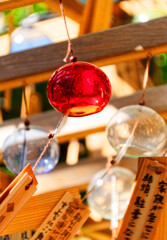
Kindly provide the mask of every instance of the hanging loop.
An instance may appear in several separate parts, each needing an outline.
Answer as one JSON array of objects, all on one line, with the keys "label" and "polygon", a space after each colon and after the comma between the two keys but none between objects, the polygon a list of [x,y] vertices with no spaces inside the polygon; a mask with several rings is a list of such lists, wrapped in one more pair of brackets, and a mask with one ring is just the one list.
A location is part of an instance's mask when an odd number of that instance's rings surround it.
[{"label": "hanging loop", "polygon": [[67,62],[70,54],[71,54],[70,62],[76,62],[77,60],[78,59],[74,56],[73,51],[72,44],[69,33],[66,20],[64,9],[63,5],[62,0],[58,0],[60,1],[60,8],[64,21],[65,26],[68,39],[68,46],[66,55],[64,59],[62,60],[65,62]]}]

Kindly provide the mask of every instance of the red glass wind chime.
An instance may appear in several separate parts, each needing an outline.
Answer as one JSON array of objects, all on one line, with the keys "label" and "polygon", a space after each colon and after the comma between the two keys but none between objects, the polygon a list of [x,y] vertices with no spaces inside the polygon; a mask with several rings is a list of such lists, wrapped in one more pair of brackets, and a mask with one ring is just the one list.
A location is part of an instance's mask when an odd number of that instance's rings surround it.
[{"label": "red glass wind chime", "polygon": [[[60,6],[64,20],[68,38],[68,47],[67,54],[64,60],[66,63],[70,54],[71,54],[70,61],[71,63],[65,65],[55,71],[48,83],[47,90],[48,98],[52,106],[57,110],[63,113],[63,114],[54,132],[48,135],[49,140],[32,169],[29,163],[8,187],[0,196],[0,233],[4,231],[4,230],[21,208],[28,200],[36,190],[37,182],[34,173],[35,169],[55,136],[57,136],[67,116],[79,117],[96,113],[101,111],[106,106],[110,99],[111,93],[111,87],[109,79],[101,69],[91,64],[84,62],[77,62],[77,58],[74,56],[66,22],[62,1],[60,0]],[[25,122],[25,127],[29,129],[29,122],[27,118]]]},{"label": "red glass wind chime", "polygon": [[79,117],[88,115],[96,113],[101,111],[106,106],[110,99],[111,95],[111,87],[110,82],[108,78],[104,72],[96,66],[86,62],[77,62],[77,58],[73,54],[72,44],[69,35],[66,20],[62,3],[62,1],[60,0],[60,6],[64,20],[68,38],[68,47],[67,54],[64,60],[66,63],[71,54],[70,61],[71,63],[65,65],[56,70],[53,74],[48,83],[47,89],[47,93],[49,101],[54,108],[59,111],[69,116],[74,117]]}]

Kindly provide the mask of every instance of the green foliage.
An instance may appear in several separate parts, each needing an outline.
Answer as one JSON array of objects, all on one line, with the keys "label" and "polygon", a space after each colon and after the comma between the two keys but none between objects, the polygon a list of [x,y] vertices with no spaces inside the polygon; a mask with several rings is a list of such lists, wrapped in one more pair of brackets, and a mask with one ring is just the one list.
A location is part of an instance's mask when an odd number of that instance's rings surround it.
[{"label": "green foliage", "polygon": [[28,16],[28,14],[27,7],[24,7],[15,9],[12,10],[13,16],[14,25],[15,27],[19,25],[20,21]]},{"label": "green foliage", "polygon": [[[47,14],[48,10],[48,8],[46,4],[42,3],[38,3],[38,4],[31,5],[19,8],[18,8],[11,10],[13,14],[13,18],[14,24],[15,27],[19,26],[20,22],[29,15],[33,13],[38,13],[39,15],[43,15]],[[5,24],[8,25],[8,15],[10,11],[6,11],[4,12],[3,12],[5,19]]]},{"label": "green foliage", "polygon": [[15,177],[16,175],[10,171],[10,170],[6,168],[6,165],[5,167],[2,163],[2,165],[0,165],[0,170],[6,173],[10,176]]},{"label": "green foliage", "polygon": [[33,7],[34,13],[38,13],[43,15],[44,14],[47,12],[48,12],[48,8],[46,4],[42,3],[37,3],[39,4],[34,4]]}]

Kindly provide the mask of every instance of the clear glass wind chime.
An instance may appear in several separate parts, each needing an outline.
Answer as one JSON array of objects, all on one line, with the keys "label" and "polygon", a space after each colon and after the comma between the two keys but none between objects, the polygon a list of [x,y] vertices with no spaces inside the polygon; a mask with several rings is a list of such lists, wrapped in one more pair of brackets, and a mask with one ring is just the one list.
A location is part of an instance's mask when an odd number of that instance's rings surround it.
[{"label": "clear glass wind chime", "polygon": [[[24,122],[24,127],[18,129],[8,136],[4,143],[2,147],[2,156],[7,168],[14,173],[18,174],[29,162],[32,168],[36,161],[36,160],[47,143],[47,137],[49,132],[46,130],[40,127],[30,125],[30,121],[28,118],[28,109],[26,96],[25,85],[23,88],[23,94],[25,103],[26,115]],[[42,157],[38,165],[35,170],[35,174],[41,174],[50,172],[55,167],[58,162],[59,156],[59,147],[55,139],[54,139]]]},{"label": "clear glass wind chime", "polygon": [[109,141],[118,153],[117,157],[111,161],[111,165],[107,170],[103,169],[96,174],[91,181],[88,187],[86,196],[90,207],[96,210],[102,217],[111,221],[111,227],[114,239],[116,239],[116,229],[118,226],[118,222],[124,215],[130,199],[132,187],[135,177],[133,172],[125,168],[117,166],[112,166],[119,163],[123,156],[134,157],[132,158],[153,156],[161,153],[166,143],[167,135],[167,128],[165,123],[161,116],[153,110],[145,106],[145,95],[148,77],[150,62],[150,56],[148,56],[147,63],[143,83],[143,91],[138,105],[133,105],[122,108],[112,117],[106,129]]}]

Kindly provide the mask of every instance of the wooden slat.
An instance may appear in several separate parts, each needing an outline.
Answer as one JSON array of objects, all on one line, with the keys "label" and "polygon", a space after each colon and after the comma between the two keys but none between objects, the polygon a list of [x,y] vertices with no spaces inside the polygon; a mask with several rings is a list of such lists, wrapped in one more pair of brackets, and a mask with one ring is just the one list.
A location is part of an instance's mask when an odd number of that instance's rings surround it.
[{"label": "wooden slat", "polygon": [[92,15],[94,9],[93,8],[93,7],[95,0],[88,0],[85,5],[83,11],[82,17],[81,19],[80,30],[79,34],[82,35],[90,32],[90,30],[91,24],[88,23],[91,23]]},{"label": "wooden slat", "polygon": [[5,111],[10,111],[11,109],[12,94],[12,91],[10,89],[6,89],[8,90],[5,90],[4,95],[4,99],[5,99],[3,108],[4,108]]},{"label": "wooden slat", "polygon": [[85,138],[85,136],[99,132],[101,132],[105,131],[105,127],[106,127],[104,124],[103,126],[99,126],[95,128],[92,129],[82,130],[78,132],[75,132],[66,134],[62,134],[57,137],[58,141],[58,143],[62,143],[67,142],[70,140],[75,139],[81,139]]},{"label": "wooden slat", "polygon": [[85,34],[90,32],[94,32],[108,29],[111,25],[112,10],[113,2],[112,0],[107,0],[103,1],[99,0],[88,0],[84,8],[82,17],[81,21],[80,30],[80,35]]},{"label": "wooden slat", "polygon": [[[58,138],[59,143],[61,143],[71,140],[69,139],[74,139],[83,138],[88,135],[92,133],[100,132],[105,131],[106,126],[106,115],[103,120],[94,115],[97,119],[97,121],[100,120],[100,124],[95,121],[93,127],[90,128],[90,123],[89,116],[87,116],[83,124],[82,118],[78,118],[77,120],[79,127],[75,126],[77,122],[72,122],[69,124],[69,128],[67,128],[66,132],[60,134]],[[157,111],[161,114],[162,112],[162,116],[167,122],[167,114],[165,114],[167,107],[167,85],[162,85],[164,86],[159,86],[147,89],[146,92],[146,105],[151,108]],[[30,120],[33,126],[34,125],[40,126],[49,130],[54,130],[60,118],[61,114],[54,110],[50,111],[36,115],[30,116]],[[132,95],[124,97],[116,98],[111,98],[110,103],[113,106],[118,109],[128,105],[137,104],[141,95],[141,90]],[[0,125],[0,131],[2,127],[12,126],[13,125],[17,126],[21,121],[19,118],[14,120],[9,120]],[[1,143],[3,138],[6,138],[7,136],[3,134],[1,137]],[[71,126],[75,128],[73,130],[71,133]],[[73,121],[72,118],[69,118],[70,121]],[[107,121],[109,121],[110,117],[109,115],[109,119]],[[75,117],[74,121],[77,119]],[[80,120],[82,122],[80,125]]]},{"label": "wooden slat", "polygon": [[[14,0],[16,1],[10,0],[0,0],[0,12],[17,8],[25,6],[42,2],[46,3],[51,10],[57,13],[59,13],[61,14],[60,8],[60,4],[59,0]],[[81,17],[83,8],[83,5],[78,2],[79,1],[73,0],[63,0],[64,9],[67,17],[69,17],[75,21],[78,22],[80,22]]]},{"label": "wooden slat", "polygon": [[[66,16],[70,18],[79,23],[80,23],[83,9],[83,5],[78,2],[80,1],[72,0],[63,0],[63,4],[65,13]],[[59,0],[45,0],[45,3],[48,4],[49,8],[53,11],[57,13],[61,14],[60,5],[60,4]]]},{"label": "wooden slat", "polygon": [[[43,193],[60,189],[76,187],[81,191],[85,191],[87,187],[87,185],[95,174],[102,169],[105,168],[106,163],[105,158],[99,157],[89,157],[91,158],[86,158],[81,161],[76,165],[70,167],[64,164],[59,163],[53,171],[48,174],[37,175],[37,179],[39,183],[38,187],[37,194],[39,194]],[[132,163],[131,161],[131,165],[135,165]],[[135,166],[133,166],[133,169],[135,169]]]},{"label": "wooden slat", "polygon": [[[146,91],[145,102],[146,100],[146,106],[147,106],[153,109],[158,112],[162,112],[167,110],[167,97],[166,99],[167,93],[167,85],[162,85],[164,86],[158,86],[150,88],[149,87]],[[137,91],[137,92],[131,95],[119,98],[113,98],[111,97],[110,103],[118,109],[125,106],[134,104],[138,104],[139,99],[141,95],[142,91]]]},{"label": "wooden slat", "polygon": [[111,0],[107,0],[103,1],[99,0],[95,0],[94,11],[92,15],[93,15],[91,26],[90,32],[94,32],[104,30],[110,28],[112,15],[112,9],[113,1]]},{"label": "wooden slat", "polygon": [[[37,229],[44,220],[55,206],[56,204],[59,200],[64,194],[66,190],[65,190],[66,189],[47,193],[31,197],[29,201],[27,202],[14,219],[8,226],[1,234],[2,235],[10,234],[12,233],[19,232],[23,232],[27,230]],[[79,194],[77,189],[75,188],[69,188],[71,189],[67,189],[70,193],[76,196]]]},{"label": "wooden slat", "polygon": [[[74,48],[74,52],[78,59],[79,60],[92,62],[100,66],[126,61],[134,59],[145,58],[149,52],[153,55],[160,53],[167,52],[167,30],[166,32],[167,17],[140,24],[135,24],[127,25],[115,28],[100,32],[98,32],[81,36],[76,39],[72,40]],[[47,46],[26,51],[4,56],[0,58],[0,91],[10,87],[21,86],[25,80],[27,84],[47,80],[50,76],[51,72],[63,64],[62,60],[65,55],[67,47],[67,42],[60,42],[62,43],[52,44]],[[143,46],[144,50],[135,50],[138,46]]]},{"label": "wooden slat", "polygon": [[3,12],[4,11],[13,9],[29,5],[45,1],[43,0],[14,0],[16,1],[10,0],[1,0],[0,3],[0,12]]}]

